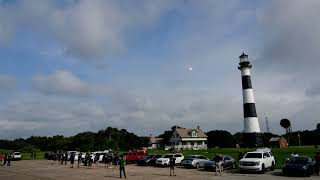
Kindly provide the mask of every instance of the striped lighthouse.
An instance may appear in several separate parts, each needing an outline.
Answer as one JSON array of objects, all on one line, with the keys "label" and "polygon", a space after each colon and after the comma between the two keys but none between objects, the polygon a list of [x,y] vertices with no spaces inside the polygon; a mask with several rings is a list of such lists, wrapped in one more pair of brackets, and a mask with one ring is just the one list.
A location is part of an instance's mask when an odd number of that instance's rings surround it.
[{"label": "striped lighthouse", "polygon": [[261,133],[257,116],[256,108],[255,107],[255,103],[252,86],[250,72],[250,70],[252,67],[247,55],[243,53],[240,57],[239,55],[240,60],[238,68],[240,71],[241,69],[242,81],[243,99],[244,121],[243,142],[245,146],[250,147],[262,146],[262,140]]}]

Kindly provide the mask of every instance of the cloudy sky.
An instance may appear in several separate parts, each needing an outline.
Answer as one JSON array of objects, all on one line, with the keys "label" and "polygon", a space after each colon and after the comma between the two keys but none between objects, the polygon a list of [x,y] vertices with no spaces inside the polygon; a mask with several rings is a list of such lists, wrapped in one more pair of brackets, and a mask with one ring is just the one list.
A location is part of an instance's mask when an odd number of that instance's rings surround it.
[{"label": "cloudy sky", "polygon": [[221,129],[235,133],[243,130],[242,93],[240,72],[237,68],[240,54],[245,51],[253,63],[252,80],[261,130],[265,131],[265,117],[268,117],[271,131],[275,133],[284,133],[278,122],[284,117],[292,121],[293,130],[314,129],[319,121],[320,87],[319,71],[320,63],[320,21],[320,1],[316,0],[273,0],[258,1],[218,0],[151,0],[106,0],[60,0],[56,1],[38,0],[19,1],[0,0],[0,139],[45,135],[49,136],[60,134],[68,136],[85,131],[96,131],[109,126],[126,129],[140,135],[157,135],[175,124],[191,128],[199,125],[205,131]]}]

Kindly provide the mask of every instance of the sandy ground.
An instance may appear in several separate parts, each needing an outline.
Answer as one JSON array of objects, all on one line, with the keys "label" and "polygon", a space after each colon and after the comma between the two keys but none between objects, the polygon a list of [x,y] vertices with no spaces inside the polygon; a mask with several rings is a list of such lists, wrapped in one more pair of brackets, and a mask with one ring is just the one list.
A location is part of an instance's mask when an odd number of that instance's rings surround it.
[{"label": "sandy ground", "polygon": [[[105,168],[104,165],[94,166],[90,169],[84,166],[72,168],[68,165],[64,165],[56,164],[52,165],[52,161],[42,160],[27,160],[23,161],[12,162],[12,166],[0,166],[0,180],[35,180],[39,179],[48,180],[57,179],[61,180],[66,179],[71,180],[94,179],[96,180],[101,179],[119,179],[119,170],[112,168]],[[268,172],[265,174],[257,174],[253,173],[249,174],[240,174],[236,172],[226,172],[221,176],[215,176],[213,172],[209,172],[195,169],[187,169],[180,167],[176,167],[176,176],[169,176],[169,168],[153,167],[142,167],[135,165],[127,165],[126,167],[127,179],[138,180],[147,180],[151,179],[160,180],[172,179],[181,180],[210,180],[217,180],[224,179],[233,180],[231,179],[255,180],[259,178],[259,180],[284,179],[304,179],[306,178],[285,177],[279,176],[277,172]],[[314,179],[320,180],[320,176],[314,176],[305,179],[311,180]]]}]

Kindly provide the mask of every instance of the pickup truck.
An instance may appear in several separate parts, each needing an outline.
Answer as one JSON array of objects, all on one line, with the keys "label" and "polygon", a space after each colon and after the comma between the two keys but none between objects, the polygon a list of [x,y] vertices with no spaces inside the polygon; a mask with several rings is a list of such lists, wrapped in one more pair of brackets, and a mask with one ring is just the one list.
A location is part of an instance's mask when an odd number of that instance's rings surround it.
[{"label": "pickup truck", "polygon": [[125,158],[127,163],[135,163],[140,159],[145,157],[146,155],[145,151],[141,150],[137,151],[130,151],[126,154]]}]

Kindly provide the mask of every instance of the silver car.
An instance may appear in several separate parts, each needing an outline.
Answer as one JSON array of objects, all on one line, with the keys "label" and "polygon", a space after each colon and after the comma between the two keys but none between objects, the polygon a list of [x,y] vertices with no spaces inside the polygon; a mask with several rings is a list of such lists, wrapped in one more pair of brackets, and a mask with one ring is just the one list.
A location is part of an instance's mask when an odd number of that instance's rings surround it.
[{"label": "silver car", "polygon": [[181,165],[182,165],[187,168],[197,168],[197,169],[201,167],[200,165],[201,163],[209,160],[208,158],[202,155],[192,155],[184,159],[181,163]]},{"label": "silver car", "polygon": [[[223,156],[222,165],[223,169],[232,169],[236,167],[235,159],[233,157],[229,156]],[[215,163],[214,158],[213,156],[212,160],[205,161],[200,164],[200,167],[202,167],[206,170],[214,170],[215,168]]]}]

